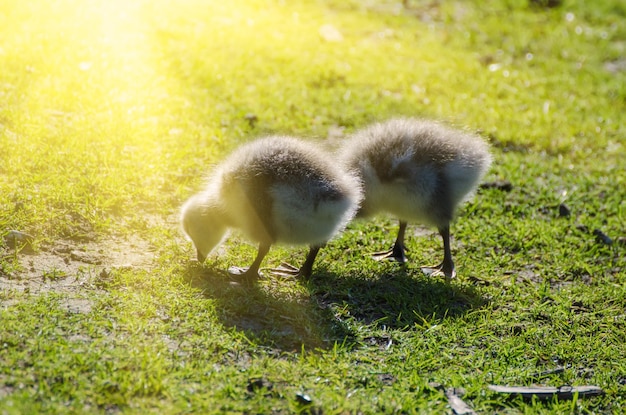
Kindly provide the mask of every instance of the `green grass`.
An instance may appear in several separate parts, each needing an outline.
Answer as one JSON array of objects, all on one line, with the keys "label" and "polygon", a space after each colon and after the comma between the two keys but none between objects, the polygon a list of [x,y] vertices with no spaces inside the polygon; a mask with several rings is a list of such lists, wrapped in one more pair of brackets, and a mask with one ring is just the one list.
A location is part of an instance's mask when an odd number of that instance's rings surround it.
[{"label": "green grass", "polygon": [[[626,267],[624,244],[616,242],[626,228],[624,157],[626,98],[626,9],[620,1],[566,1],[558,8],[542,8],[511,0],[434,2],[364,1],[311,0],[203,2],[61,0],[25,2],[0,1],[0,234],[15,229],[34,235],[33,252],[13,250],[0,244],[0,412],[5,413],[439,413],[450,412],[445,395],[435,384],[466,389],[464,398],[480,413],[624,413],[626,395]],[[191,245],[180,236],[176,213],[186,198],[199,189],[209,168],[239,144],[267,133],[297,134],[311,139],[326,138],[330,129],[349,132],[372,121],[399,115],[431,117],[482,133],[493,145],[495,163],[485,181],[510,180],[513,190],[480,189],[473,201],[463,206],[453,227],[453,251],[459,276],[452,283],[422,275],[419,266],[440,261],[441,243],[435,232],[409,234],[410,263],[404,267],[373,261],[365,254],[391,246],[398,223],[387,218],[355,223],[320,253],[311,282],[268,277],[249,289],[230,284],[223,270],[252,260],[256,249],[236,234],[202,267],[194,263]],[[489,392],[487,384],[599,385],[607,392],[603,397],[567,402],[525,402]],[[305,248],[274,247],[265,265],[303,261]],[[341,32],[341,41],[326,41],[319,32],[327,24]],[[611,246],[598,242],[592,232],[597,228],[615,240]],[[535,374],[561,366],[566,370],[538,379]],[[103,260],[84,264],[74,251]],[[559,217],[558,205],[568,205],[572,216]],[[245,114],[254,114],[259,120],[251,126]]]}]

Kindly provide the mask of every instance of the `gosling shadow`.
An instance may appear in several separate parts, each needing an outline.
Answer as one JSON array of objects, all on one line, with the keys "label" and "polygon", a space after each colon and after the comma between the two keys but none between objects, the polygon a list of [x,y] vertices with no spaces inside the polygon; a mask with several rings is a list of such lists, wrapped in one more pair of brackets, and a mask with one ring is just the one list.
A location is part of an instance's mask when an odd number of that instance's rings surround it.
[{"label": "gosling shadow", "polygon": [[190,263],[185,269],[184,278],[191,286],[200,290],[202,295],[215,301],[218,318],[224,327],[240,331],[250,340],[265,347],[282,351],[294,352],[302,350],[303,345],[307,350],[331,348],[336,342],[343,342],[352,337],[352,333],[332,317],[332,310],[319,305],[316,298],[294,286],[302,283],[294,279],[267,277],[250,284],[243,284],[235,280],[224,270],[203,266],[197,263]]},{"label": "gosling shadow", "polygon": [[358,271],[336,273],[320,264],[309,281],[269,277],[249,285],[243,285],[233,280],[226,271],[191,263],[186,267],[185,278],[192,286],[201,290],[204,296],[215,300],[218,317],[224,327],[238,330],[255,343],[274,350],[291,352],[300,351],[303,346],[308,350],[332,348],[335,343],[341,343],[349,347],[360,342],[358,325],[369,325],[372,329],[383,328],[397,330],[410,330],[413,326],[448,318],[458,318],[471,311],[487,304],[476,288],[423,275],[419,270],[409,270],[405,267],[390,267],[383,270],[375,277],[371,278],[371,270],[366,273]]},{"label": "gosling shadow", "polygon": [[354,320],[361,324],[378,326],[390,329],[409,329],[417,324],[423,325],[425,321],[437,321],[447,318],[457,318],[471,311],[485,306],[488,302],[475,287],[463,285],[454,280],[450,282],[442,278],[425,276],[419,269],[408,269],[404,266],[394,266],[384,270],[372,279],[370,270],[366,274],[359,272],[337,274],[320,266],[309,285],[311,295],[321,307],[335,310],[331,313],[338,319],[347,322]]}]

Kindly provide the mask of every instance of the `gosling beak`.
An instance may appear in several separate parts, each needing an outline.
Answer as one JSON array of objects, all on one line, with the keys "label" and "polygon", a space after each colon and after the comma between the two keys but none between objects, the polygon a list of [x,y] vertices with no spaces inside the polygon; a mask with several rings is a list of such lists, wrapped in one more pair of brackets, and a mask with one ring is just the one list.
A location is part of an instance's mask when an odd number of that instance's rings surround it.
[{"label": "gosling beak", "polygon": [[197,252],[197,259],[200,263],[204,263],[206,256],[202,254],[198,249]]}]

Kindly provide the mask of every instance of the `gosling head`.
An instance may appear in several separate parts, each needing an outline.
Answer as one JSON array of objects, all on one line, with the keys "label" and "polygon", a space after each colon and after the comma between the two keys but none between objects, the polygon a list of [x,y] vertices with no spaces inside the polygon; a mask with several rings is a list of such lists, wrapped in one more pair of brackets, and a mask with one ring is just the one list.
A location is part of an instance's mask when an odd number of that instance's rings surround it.
[{"label": "gosling head", "polygon": [[181,216],[181,223],[185,233],[193,243],[196,249],[198,261],[202,263],[211,252],[222,240],[226,232],[226,227],[218,209],[211,202],[205,195],[200,194],[192,197],[186,202],[182,209]]}]

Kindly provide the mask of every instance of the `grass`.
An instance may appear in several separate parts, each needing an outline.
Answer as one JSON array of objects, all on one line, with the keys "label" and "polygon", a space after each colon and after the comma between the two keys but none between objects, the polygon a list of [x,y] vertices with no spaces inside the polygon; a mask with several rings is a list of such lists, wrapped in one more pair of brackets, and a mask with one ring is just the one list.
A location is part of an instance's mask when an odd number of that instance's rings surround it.
[{"label": "grass", "polygon": [[[422,2],[317,0],[201,2],[63,0],[24,2],[0,1],[0,232],[17,229],[34,236],[32,251],[0,247],[0,408],[3,413],[442,413],[450,410],[440,386],[465,388],[465,398],[480,413],[623,413],[626,395],[626,265],[624,259],[624,176],[626,8],[618,1],[587,2],[566,0],[557,8],[544,8],[513,0]],[[203,175],[236,145],[267,133],[286,133],[324,140],[330,131],[347,133],[372,121],[398,115],[425,116],[480,132],[493,144],[495,163],[485,181],[509,180],[513,189],[481,188],[474,200],[462,207],[453,228],[453,247],[459,278],[451,283],[422,275],[418,266],[439,261],[442,247],[435,232],[410,227],[410,262],[406,267],[371,261],[365,254],[390,246],[397,224],[388,218],[356,223],[321,252],[311,282],[269,278],[248,289],[231,285],[222,270],[251,261],[255,248],[236,234],[202,267],[190,261],[193,249],[179,234],[176,211],[186,198],[201,187]],[[563,402],[512,401],[487,390],[487,384],[599,385],[607,392],[604,397]],[[265,263],[302,262],[305,249],[275,247]],[[325,24],[342,34],[339,41],[319,34]],[[601,244],[592,233],[596,228],[615,240],[612,245]],[[568,218],[558,215],[562,202],[572,211]],[[540,377],[536,374],[560,367],[565,370]]]}]

